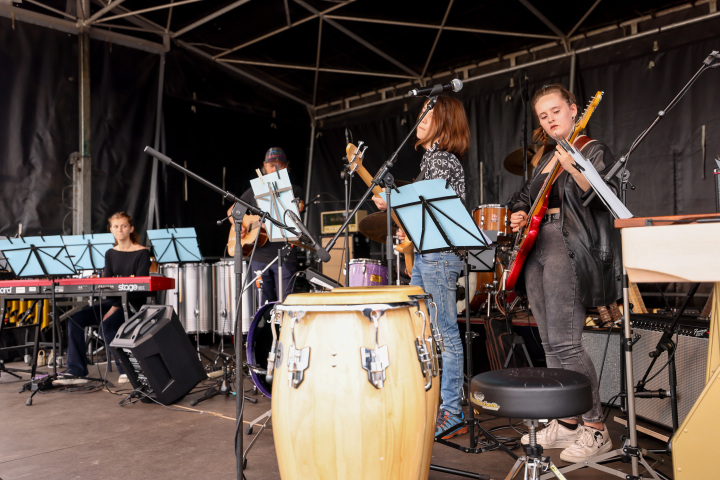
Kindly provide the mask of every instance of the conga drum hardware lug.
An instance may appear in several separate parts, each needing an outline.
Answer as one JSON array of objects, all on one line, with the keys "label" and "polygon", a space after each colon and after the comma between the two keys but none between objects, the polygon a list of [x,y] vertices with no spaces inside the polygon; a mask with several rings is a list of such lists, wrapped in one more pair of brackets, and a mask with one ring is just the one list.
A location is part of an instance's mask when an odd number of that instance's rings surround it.
[{"label": "conga drum hardware lug", "polygon": [[288,360],[289,386],[297,389],[304,379],[304,371],[308,368],[310,352],[310,347],[305,347],[301,349],[296,349],[294,345],[289,347],[288,356]]},{"label": "conga drum hardware lug", "polygon": [[419,360],[422,374],[425,379],[425,383],[424,386],[426,391],[429,391],[432,387],[432,362],[429,355],[427,348],[424,342],[420,339],[416,338],[415,343],[418,359]]},{"label": "conga drum hardware lug", "polygon": [[387,345],[384,346],[375,348],[375,350],[364,347],[361,348],[361,358],[362,366],[368,373],[368,381],[377,389],[383,388],[386,377],[386,370],[390,365]]}]

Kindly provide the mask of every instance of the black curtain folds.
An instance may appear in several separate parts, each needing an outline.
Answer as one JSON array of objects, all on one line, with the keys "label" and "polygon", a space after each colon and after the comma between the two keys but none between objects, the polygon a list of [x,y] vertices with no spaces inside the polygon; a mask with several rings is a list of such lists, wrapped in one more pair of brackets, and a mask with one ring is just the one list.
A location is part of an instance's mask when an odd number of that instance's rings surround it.
[{"label": "black curtain folds", "polygon": [[[5,135],[0,136],[0,153],[3,163],[0,179],[2,210],[0,233],[13,236],[22,222],[24,235],[72,233],[72,170],[69,160],[72,153],[79,151],[78,89],[79,81],[77,36],[23,23],[0,18],[0,51],[0,91],[0,119]],[[146,216],[149,163],[142,151],[146,144],[151,143],[154,133],[159,57],[155,55],[103,42],[92,41],[90,54],[92,190],[92,231],[107,232],[106,218],[116,211],[125,210],[133,216],[137,225],[142,225]]]},{"label": "black curtain folds", "polygon": [[[635,216],[671,215],[714,212],[714,188],[712,171],[720,151],[720,98],[716,87],[720,69],[710,69],[703,73],[675,108],[668,112],[629,158],[630,181],[636,188],[627,192],[627,206]],[[653,50],[654,40],[663,45],[662,35],[640,42],[631,49],[610,48],[577,56],[575,85],[578,107],[581,112],[598,90],[604,92],[602,101],[590,119],[586,133],[608,144],[619,160],[639,134],[646,129],[696,72],[710,52],[720,47],[714,39]],[[503,204],[523,185],[523,178],[508,172],[503,165],[504,158],[521,147],[523,119],[521,76],[529,76],[529,96],[544,85],[554,83],[569,85],[570,58],[467,83],[456,95],[465,105],[471,126],[472,149],[464,161],[468,190],[467,206],[470,211],[481,204]],[[410,130],[423,100],[407,98],[362,111],[326,119],[321,123],[316,144],[316,166],[313,177],[313,186],[328,197],[342,198],[343,191],[339,175],[347,128],[353,132],[355,141],[362,139],[371,145],[366,162],[369,172],[374,173]],[[405,148],[393,172],[397,178],[410,179],[417,175],[420,155]],[[532,145],[532,130],[538,126],[530,111],[527,138]],[[357,181],[356,193],[363,184]]]},{"label": "black curtain folds", "polygon": [[[25,235],[70,233],[70,155],[78,149],[78,93],[77,36],[0,17],[0,124],[5,134],[0,136],[0,189],[0,234],[13,235],[22,222]],[[173,46],[167,57],[163,106],[165,151],[175,161],[239,196],[262,163],[264,152],[273,145],[283,147],[291,160],[291,180],[305,188],[310,150],[310,113],[290,100]],[[93,181],[92,230],[105,232],[107,216],[117,210],[127,210],[141,227],[145,226],[152,159],[141,150],[154,142],[160,56],[104,42],[91,41],[91,84]],[[709,53],[720,46],[711,30],[720,24],[720,20],[704,22],[702,28],[683,28],[576,55],[574,84],[581,110],[597,90],[605,91],[603,100],[589,122],[588,135],[606,142],[619,158],[700,67]],[[705,72],[678,105],[663,118],[632,155],[628,166],[636,189],[628,192],[627,206],[637,216],[714,212],[713,160],[720,154],[720,118],[717,85],[720,68]],[[502,167],[505,157],[521,147],[523,118],[521,75],[529,76],[529,95],[546,83],[570,84],[571,58],[567,58],[469,82],[456,95],[466,106],[472,130],[472,148],[463,162],[468,186],[467,210],[482,204],[503,204],[522,186],[523,179]],[[321,203],[310,208],[310,229],[319,232],[319,212],[343,209],[343,171],[347,127],[355,143],[362,139],[369,146],[364,165],[373,175],[412,129],[424,100],[420,98],[408,98],[317,121],[310,196],[321,195]],[[229,205],[216,193],[161,164],[158,189],[159,226],[196,227],[203,255],[220,256],[224,247],[228,228],[215,225]],[[392,172],[397,179],[410,181],[417,175],[421,152],[414,151],[414,134],[399,154]],[[353,199],[357,200],[366,187],[356,176],[353,182]],[[537,122],[529,118],[528,142]]]}]

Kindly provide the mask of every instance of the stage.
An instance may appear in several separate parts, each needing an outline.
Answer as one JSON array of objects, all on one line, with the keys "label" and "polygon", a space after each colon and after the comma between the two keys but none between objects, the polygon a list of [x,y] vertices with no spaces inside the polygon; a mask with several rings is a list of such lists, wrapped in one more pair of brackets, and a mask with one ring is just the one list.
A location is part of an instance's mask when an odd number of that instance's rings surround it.
[{"label": "stage", "polygon": [[[235,397],[220,395],[190,407],[191,401],[202,396],[202,391],[215,381],[207,379],[174,405],[168,407],[137,402],[123,407],[118,405],[130,391],[129,384],[116,387],[117,373],[115,369],[107,375],[109,382],[104,389],[99,383],[54,389],[36,394],[31,407],[25,405],[29,392],[17,392],[30,376],[21,372],[21,381],[3,371],[0,375],[0,422],[4,433],[0,436],[0,477],[4,480],[27,479],[42,480],[128,478],[151,478],[157,480],[183,478],[236,479],[236,463],[234,455]],[[464,453],[454,448],[435,443],[433,447],[432,464],[487,475],[493,478],[505,478],[515,460],[502,451],[490,451],[479,454]],[[280,478],[271,427],[263,432],[249,453],[245,475],[247,479],[275,480]],[[249,396],[258,400],[257,404],[245,402],[243,431],[255,419],[270,409],[270,399],[251,393],[252,381],[246,377],[245,387]],[[619,445],[624,429],[612,419],[621,412],[613,408],[607,423],[615,446]],[[611,477],[596,470],[584,469],[567,474],[570,479],[602,479]],[[509,420],[482,415],[484,429],[509,425]],[[640,434],[641,448],[664,448],[659,441]],[[671,473],[670,457],[662,455],[665,465],[655,464],[654,468],[667,475]],[[429,479],[437,480],[463,477],[431,470]],[[498,436],[519,438],[520,434],[509,428],[492,433]],[[90,376],[101,376],[105,370],[105,363],[90,368]],[[616,462],[608,466],[630,473],[630,465]],[[560,450],[547,451],[559,467],[565,465],[558,457]],[[460,446],[469,447],[468,435],[453,438]],[[26,368],[25,363],[7,363],[8,368]],[[243,446],[247,449],[252,437],[243,433]],[[39,367],[40,372],[46,372],[48,367]],[[523,426],[514,419],[513,424]]]}]

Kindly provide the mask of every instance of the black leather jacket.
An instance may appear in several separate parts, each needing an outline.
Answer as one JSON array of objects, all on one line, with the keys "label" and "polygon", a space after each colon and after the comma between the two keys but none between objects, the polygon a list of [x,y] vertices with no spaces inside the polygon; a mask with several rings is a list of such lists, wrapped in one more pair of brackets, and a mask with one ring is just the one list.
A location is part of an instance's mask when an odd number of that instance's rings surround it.
[{"label": "black leather jacket", "polygon": [[[578,283],[581,303],[587,307],[608,305],[622,297],[622,270],[620,233],[614,226],[614,218],[597,195],[587,207],[582,206],[591,189],[584,193],[568,172],[562,172],[558,177],[561,200],[561,218],[565,247]],[[593,140],[582,149],[582,153],[594,166],[602,176],[605,170],[611,168],[615,161],[610,149],[604,144]],[[529,197],[529,187],[536,175],[543,171],[555,152],[554,148],[543,156],[526,184],[516,197],[512,207],[513,212],[522,210],[529,213],[534,199]],[[611,189],[617,194],[619,190],[619,181],[616,176],[610,183]],[[516,289],[524,294],[524,283],[519,281]]]}]

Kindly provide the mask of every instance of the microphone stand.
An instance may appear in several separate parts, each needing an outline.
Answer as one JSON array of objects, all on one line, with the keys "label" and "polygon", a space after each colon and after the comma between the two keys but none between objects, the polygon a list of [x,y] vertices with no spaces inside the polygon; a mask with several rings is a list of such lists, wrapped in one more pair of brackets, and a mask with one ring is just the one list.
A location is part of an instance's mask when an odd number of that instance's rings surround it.
[{"label": "microphone stand", "polygon": [[[350,190],[352,178],[354,171],[349,164],[346,157],[343,157],[345,165],[341,174],[341,176],[344,180],[344,197],[345,217],[347,220],[349,214],[350,200]],[[349,287],[350,250],[349,243],[349,229],[345,229],[345,234],[344,263],[344,269],[345,273],[344,286]]]},{"label": "microphone stand", "polygon": [[[284,229],[298,236],[298,232],[268,215],[262,210],[245,202],[231,193],[217,186],[200,176],[176,163],[170,158],[149,146],[145,146],[144,151],[164,163],[176,169],[234,202],[233,211],[236,229],[235,271],[240,285],[243,277],[242,248],[239,237],[242,219],[248,211],[255,215],[262,216],[279,228]],[[235,448],[237,480],[244,479],[243,445],[242,432],[244,401],[242,358],[242,321],[236,321],[234,334],[236,366],[236,415]],[[241,293],[238,297],[238,311],[242,313],[242,296]]]},{"label": "microphone stand", "polygon": [[[626,199],[627,183],[634,191],[635,187],[628,181],[630,174],[626,167],[630,155],[657,124],[679,101],[687,92],[692,85],[703,72],[710,68],[717,68],[720,64],[720,52],[716,50],[710,53],[699,69],[680,91],[670,102],[664,110],[660,110],[657,116],[647,129],[640,134],[631,145],[629,149],[613,166],[603,178],[607,184],[615,176],[619,174],[621,181],[621,201],[626,204]],[[583,204],[586,208],[596,195],[594,190],[590,190]],[[622,173],[618,172],[622,169]]]},{"label": "microphone stand", "polygon": [[[521,98],[523,105],[523,120],[522,139],[523,161],[523,170],[524,182],[527,182],[529,174],[528,169],[528,156],[527,152],[528,146],[527,134],[528,128],[528,107],[529,99],[528,88],[529,90],[528,81],[529,79],[526,73],[522,70],[520,79],[521,89]],[[522,85],[523,79],[525,80],[524,87]]]},{"label": "microphone stand", "polygon": [[[420,116],[414,126],[395,151],[379,170],[371,182],[363,196],[354,209],[352,213],[346,217],[343,224],[335,235],[326,246],[326,250],[330,251],[339,237],[345,230],[353,217],[359,209],[367,200],[372,193],[374,187],[378,186],[382,183],[385,184],[387,197],[387,228],[388,228],[386,244],[390,250],[387,254],[390,263],[392,260],[392,232],[391,230],[392,222],[391,218],[390,189],[395,181],[389,171],[393,166],[399,152],[415,132],[418,126],[433,107],[437,101],[437,96],[432,96],[429,100],[426,108]],[[391,263],[388,266],[388,284],[392,284],[392,272]],[[362,147],[363,143],[361,140],[357,147],[358,151]]]}]

